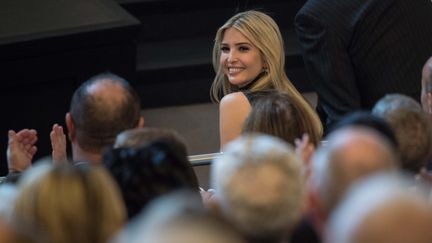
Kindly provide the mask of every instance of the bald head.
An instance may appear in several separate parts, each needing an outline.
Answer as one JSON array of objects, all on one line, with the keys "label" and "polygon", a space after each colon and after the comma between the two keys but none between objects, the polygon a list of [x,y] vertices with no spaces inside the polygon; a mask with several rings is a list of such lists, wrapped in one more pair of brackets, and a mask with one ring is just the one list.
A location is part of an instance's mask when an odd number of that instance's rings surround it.
[{"label": "bald head", "polygon": [[399,243],[410,242],[423,243],[432,242],[432,235],[429,230],[432,228],[432,209],[427,199],[427,194],[419,190],[413,190],[412,185],[412,181],[408,178],[398,177],[394,175],[379,174],[367,178],[355,184],[339,206],[333,214],[328,224],[325,242],[338,243]]},{"label": "bald head", "polygon": [[115,79],[107,77],[102,77],[96,81],[91,83],[86,87],[86,91],[88,95],[93,97],[96,102],[100,102],[100,105],[105,105],[110,108],[118,106],[125,102],[126,102],[127,95],[126,90],[122,83]]},{"label": "bald head", "polygon": [[350,185],[357,180],[367,175],[381,171],[393,170],[397,164],[397,160],[394,155],[393,147],[381,136],[377,133],[369,129],[354,126],[339,129],[330,134],[326,145],[318,149],[313,159],[311,181],[311,185],[317,192],[323,205],[322,206],[327,213],[331,212]]},{"label": "bald head", "polygon": [[81,85],[75,92],[72,98],[70,109],[70,114],[74,124],[77,142],[82,149],[94,152],[100,152],[103,147],[113,144],[115,138],[118,133],[127,129],[136,127],[140,119],[140,102],[139,98],[127,81],[116,75],[110,73],[106,73],[92,77]]},{"label": "bald head", "polygon": [[353,237],[356,243],[403,243],[407,242],[426,243],[432,242],[432,235],[430,231],[432,227],[432,208],[424,201],[422,201],[414,197],[402,196],[393,198],[371,210],[360,224]]}]

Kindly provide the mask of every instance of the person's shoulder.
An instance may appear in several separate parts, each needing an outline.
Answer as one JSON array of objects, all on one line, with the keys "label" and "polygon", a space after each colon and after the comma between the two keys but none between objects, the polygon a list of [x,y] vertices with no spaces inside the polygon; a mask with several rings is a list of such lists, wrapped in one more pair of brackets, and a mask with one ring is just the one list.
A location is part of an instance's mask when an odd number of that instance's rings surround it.
[{"label": "person's shoulder", "polygon": [[248,114],[251,108],[251,104],[248,99],[243,92],[235,92],[224,96],[221,100],[220,103],[219,109],[221,113],[226,114],[231,114],[230,117],[233,116],[243,116],[246,114]]},{"label": "person's shoulder", "polygon": [[244,103],[249,104],[249,102],[246,96],[243,92],[235,92],[228,94],[223,97],[220,102],[220,105],[223,106],[239,105]]}]

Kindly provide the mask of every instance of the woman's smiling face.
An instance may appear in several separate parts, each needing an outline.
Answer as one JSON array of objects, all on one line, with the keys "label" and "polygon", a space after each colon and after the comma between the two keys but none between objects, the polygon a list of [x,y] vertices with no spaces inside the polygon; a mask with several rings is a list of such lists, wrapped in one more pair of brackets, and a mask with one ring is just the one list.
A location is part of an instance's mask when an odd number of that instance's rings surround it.
[{"label": "woman's smiling face", "polygon": [[220,65],[223,67],[224,73],[228,78],[229,82],[234,85],[239,87],[243,87],[253,80],[263,71],[264,63],[260,52],[244,35],[234,28],[231,27],[225,30],[221,45]]}]

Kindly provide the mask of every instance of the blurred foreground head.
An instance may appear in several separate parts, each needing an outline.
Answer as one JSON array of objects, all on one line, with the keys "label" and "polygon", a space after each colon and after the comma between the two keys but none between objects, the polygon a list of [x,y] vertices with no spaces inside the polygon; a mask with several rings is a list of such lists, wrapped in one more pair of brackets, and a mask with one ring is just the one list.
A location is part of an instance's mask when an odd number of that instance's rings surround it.
[{"label": "blurred foreground head", "polygon": [[295,154],[293,148],[287,143],[278,138],[267,135],[250,134],[242,136],[229,144],[223,154],[212,163],[212,171],[211,178],[212,186],[215,190],[215,200],[221,215],[229,220],[251,242],[278,242],[289,234],[291,230],[298,221],[302,213],[304,198],[304,173],[302,164]]},{"label": "blurred foreground head", "polygon": [[104,164],[119,185],[123,198],[127,208],[129,220],[138,214],[149,202],[157,197],[175,190],[187,188],[194,191],[199,195],[199,187],[197,178],[192,166],[185,155],[181,153],[167,141],[161,140],[157,140],[140,147],[129,147],[117,148],[107,151],[103,157]]},{"label": "blurred foreground head", "polygon": [[40,162],[25,173],[19,184],[19,191],[17,196],[13,213],[13,223],[18,232],[30,238],[33,242],[56,243],[70,243],[75,242],[90,243],[105,243],[125,224],[126,216],[124,205],[117,187],[107,171],[101,166],[86,166],[78,167],[67,164],[59,165],[53,165],[49,162]]},{"label": "blurred foreground head", "polygon": [[426,165],[430,156],[432,146],[431,125],[426,114],[422,108],[420,103],[411,97],[401,94],[387,94],[376,103],[372,110],[372,114],[380,117],[387,121],[395,133],[398,144],[398,153],[400,153],[402,169],[415,174],[419,173],[420,169]]},{"label": "blurred foreground head", "polygon": [[377,174],[360,181],[353,186],[340,205],[336,210],[329,221],[326,233],[325,242],[330,243],[403,243],[407,242],[416,243],[425,243],[432,242],[432,234],[429,232],[432,227],[432,209],[426,193],[422,191],[413,189],[411,178],[397,177],[393,174]]},{"label": "blurred foreground head", "polygon": [[142,147],[152,142],[159,141],[163,141],[169,144],[179,156],[187,158],[188,152],[186,144],[186,140],[175,130],[166,128],[145,127],[143,128],[135,128],[126,130],[117,135],[114,146],[116,148],[135,148]]},{"label": "blurred foreground head", "polygon": [[128,226],[112,243],[205,243],[245,243],[241,237],[227,222],[208,213],[203,206],[200,196],[189,190],[181,190],[169,193],[158,198],[149,204],[145,211],[133,220]]},{"label": "blurred foreground head", "polygon": [[394,151],[394,147],[383,136],[371,129],[361,126],[346,126],[338,129],[330,133],[327,137],[327,143],[319,148],[312,159],[311,173],[309,187],[309,195],[316,214],[318,215],[325,221],[328,216],[337,205],[349,187],[356,181],[371,174],[382,171],[397,171],[398,161]]}]

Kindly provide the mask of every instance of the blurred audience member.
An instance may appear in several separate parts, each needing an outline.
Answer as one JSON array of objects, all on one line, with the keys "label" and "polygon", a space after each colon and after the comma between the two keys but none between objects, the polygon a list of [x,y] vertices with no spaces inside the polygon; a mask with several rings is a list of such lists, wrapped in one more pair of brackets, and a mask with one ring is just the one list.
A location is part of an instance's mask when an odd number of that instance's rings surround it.
[{"label": "blurred audience member", "polygon": [[[337,123],[330,127],[329,132],[330,133],[337,130],[342,128],[355,126],[367,128],[371,129],[376,132],[382,135],[395,147],[397,146],[396,139],[392,129],[386,122],[386,121],[365,111],[357,111],[346,115],[339,121]],[[314,217],[314,213],[310,213],[304,217],[300,225],[295,230],[291,239],[291,243],[314,243],[321,242],[321,238],[317,231],[314,227],[311,222]],[[307,169],[307,174],[310,175],[311,171],[310,165]],[[326,141],[323,141],[321,145],[326,147]],[[308,165],[312,164],[309,161]]]},{"label": "blurred audience member", "polygon": [[6,184],[0,185],[0,242],[5,243],[26,243],[26,242],[30,243],[30,241],[26,241],[24,237],[20,236],[16,231],[11,225],[11,219],[13,207],[17,192],[16,186],[7,182]]},{"label": "blurred audience member", "polygon": [[306,163],[310,163],[310,159],[321,139],[321,132],[319,132],[307,112],[294,104],[288,93],[276,90],[265,90],[254,92],[247,95],[251,98],[252,108],[243,126],[242,133],[262,133],[274,136],[284,140],[295,147],[298,154]]},{"label": "blurred audience member", "polygon": [[66,164],[54,165],[49,161],[39,163],[31,169],[25,172],[19,183],[19,188],[12,216],[12,224],[18,232],[29,238],[36,243],[77,243],[105,243],[122,227],[126,219],[125,208],[116,184],[102,166],[96,166],[78,167]]},{"label": "blurred audience member", "polygon": [[413,183],[408,179],[403,177],[399,178],[392,175],[379,174],[364,179],[355,184],[345,197],[330,219],[326,231],[325,243],[404,243],[408,242],[413,243],[428,243],[432,242],[432,234],[429,232],[432,227],[432,209],[430,204],[427,199],[427,194],[414,190],[409,186]]},{"label": "blurred audience member", "polygon": [[163,140],[168,143],[178,152],[181,157],[187,158],[188,152],[185,139],[176,131],[172,129],[164,128],[147,127],[143,128],[135,128],[126,130],[117,135],[114,145],[115,148],[140,147],[144,146],[148,144],[157,140]]},{"label": "blurred audience member", "polygon": [[199,195],[199,187],[197,178],[190,163],[184,155],[179,153],[171,144],[163,140],[157,140],[150,142],[146,145],[141,147],[117,148],[107,151],[104,155],[104,164],[117,182],[121,190],[128,213],[128,218],[131,219],[137,214],[153,199],[159,196],[175,190],[185,188],[195,190]]},{"label": "blurred audience member", "polygon": [[[117,134],[127,129],[143,126],[144,120],[140,113],[140,100],[137,94],[126,80],[112,73],[102,73],[92,77],[78,87],[73,96],[71,101],[70,110],[66,115],[66,125],[68,129],[68,135],[72,148],[72,159],[75,164],[100,163],[103,149],[113,144]],[[32,129],[23,129],[17,133],[14,131],[9,131],[8,157],[8,163],[11,181],[17,180],[19,173],[31,166],[31,161],[36,151],[37,132]],[[53,162],[58,163],[63,163],[67,161],[66,144],[66,137],[62,127],[54,123],[50,137],[53,150],[52,155]]]},{"label": "blurred audience member", "polygon": [[254,97],[252,104],[252,109],[245,121],[242,132],[243,134],[252,132],[268,134],[282,139],[291,145],[296,147],[296,151],[305,162],[309,163],[310,159],[321,139],[321,133],[317,130],[306,111],[294,104],[290,96],[286,92],[275,90],[267,90],[251,93]]},{"label": "blurred audience member", "polygon": [[378,133],[366,127],[353,125],[345,127],[335,130],[327,136],[327,144],[318,148],[312,159],[311,173],[308,185],[308,210],[305,220],[306,225],[313,226],[319,238],[329,216],[342,198],[349,187],[357,180],[361,178],[380,171],[396,171],[399,161],[395,155],[394,148],[388,141]]},{"label": "blurred audience member", "polygon": [[294,104],[288,93],[276,90],[255,92],[256,97],[254,100],[251,111],[246,119],[245,124],[244,122],[242,133],[255,132],[264,133],[278,137],[295,146],[295,139],[302,138],[303,134],[308,134],[310,140],[315,146],[321,141],[321,135],[314,126],[308,113]]},{"label": "blurred audience member", "polygon": [[226,222],[219,218],[207,213],[202,204],[200,198],[194,191],[186,190],[179,190],[162,196],[149,204],[146,210],[129,225],[112,243],[168,243],[172,242],[181,243],[245,243],[238,232],[237,232]]},{"label": "blurred audience member", "polygon": [[72,157],[74,162],[82,162],[97,163],[101,162],[102,156],[102,148],[113,145],[117,135],[124,130],[136,127],[142,127],[144,123],[143,117],[140,114],[140,100],[138,96],[126,80],[116,75],[109,73],[104,73],[95,76],[86,81],[75,91],[71,101],[70,111],[66,115],[66,123],[68,131],[68,136],[72,146]]},{"label": "blurred audience member", "polygon": [[291,231],[298,222],[303,212],[304,198],[304,182],[303,165],[290,145],[282,140],[269,135],[250,134],[242,136],[228,144],[222,155],[212,162],[211,184],[215,191],[213,199],[213,208],[230,222],[244,235],[248,242],[283,242],[288,238]]},{"label": "blurred audience member", "polygon": [[427,118],[426,114],[423,110],[420,103],[408,96],[401,94],[389,94],[378,100],[372,110],[372,114],[385,119],[392,128],[396,136],[398,145],[398,149],[401,159],[401,168],[414,174],[418,174],[422,168],[426,165],[431,153],[432,143],[431,125]]},{"label": "blurred audience member", "polygon": [[360,126],[371,129],[378,133],[388,140],[389,143],[394,146],[395,149],[397,149],[398,145],[397,139],[392,127],[388,123],[385,119],[378,116],[372,114],[368,111],[356,111],[346,115],[329,129],[329,133],[344,127],[356,126]]}]

